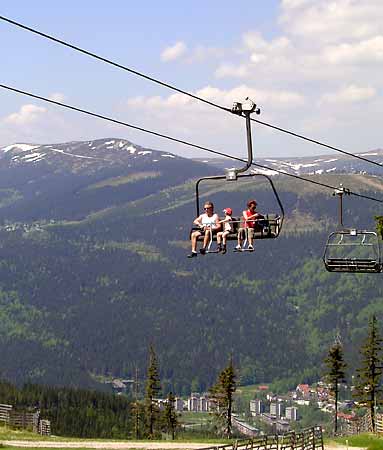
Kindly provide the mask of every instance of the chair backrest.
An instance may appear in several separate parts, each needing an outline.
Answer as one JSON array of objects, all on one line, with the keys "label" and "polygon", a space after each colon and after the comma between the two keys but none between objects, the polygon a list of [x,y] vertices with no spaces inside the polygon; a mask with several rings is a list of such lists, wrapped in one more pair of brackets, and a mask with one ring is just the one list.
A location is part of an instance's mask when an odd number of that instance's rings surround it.
[{"label": "chair backrest", "polygon": [[266,214],[265,217],[268,222],[269,227],[270,229],[270,233],[273,235],[277,235],[279,230],[278,231],[279,226],[278,219],[279,216],[276,214]]}]

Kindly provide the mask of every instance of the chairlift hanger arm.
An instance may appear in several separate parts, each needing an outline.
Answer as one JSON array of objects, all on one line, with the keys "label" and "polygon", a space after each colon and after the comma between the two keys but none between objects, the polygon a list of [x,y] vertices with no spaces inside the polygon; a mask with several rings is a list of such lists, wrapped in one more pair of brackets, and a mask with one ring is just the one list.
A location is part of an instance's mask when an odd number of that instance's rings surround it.
[{"label": "chairlift hanger arm", "polygon": [[252,145],[251,124],[251,114],[255,112],[256,114],[260,114],[260,110],[254,102],[247,97],[243,103],[235,102],[233,105],[231,112],[236,115],[239,115],[246,118],[246,125],[247,147],[248,152],[247,161],[245,166],[241,168],[232,168],[227,170],[226,179],[236,181],[238,174],[246,172],[250,168],[253,163],[253,149]]}]

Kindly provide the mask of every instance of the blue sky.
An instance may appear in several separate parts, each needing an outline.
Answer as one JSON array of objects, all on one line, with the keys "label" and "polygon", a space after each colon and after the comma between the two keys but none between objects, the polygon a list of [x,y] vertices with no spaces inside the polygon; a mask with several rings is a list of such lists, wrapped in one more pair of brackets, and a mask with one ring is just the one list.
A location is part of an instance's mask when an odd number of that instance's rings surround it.
[{"label": "blue sky", "polygon": [[[383,5],[381,0],[362,2],[354,0],[266,0],[233,2],[225,1],[162,2],[90,1],[75,2],[71,0],[63,2],[2,0],[0,14],[34,27],[226,106],[249,95],[262,107],[261,119],[325,141],[350,151],[365,151],[382,146],[379,130],[383,103],[381,73],[383,61]],[[172,92],[0,21],[1,83],[53,98],[177,137],[237,155],[244,155],[244,123],[234,117],[188,100]],[[142,145],[187,155],[203,156],[184,147],[84,117],[0,90],[0,146],[16,142],[47,143],[103,137],[123,137]],[[254,145],[258,156],[284,156],[320,154],[323,150],[257,126],[254,130]]]}]

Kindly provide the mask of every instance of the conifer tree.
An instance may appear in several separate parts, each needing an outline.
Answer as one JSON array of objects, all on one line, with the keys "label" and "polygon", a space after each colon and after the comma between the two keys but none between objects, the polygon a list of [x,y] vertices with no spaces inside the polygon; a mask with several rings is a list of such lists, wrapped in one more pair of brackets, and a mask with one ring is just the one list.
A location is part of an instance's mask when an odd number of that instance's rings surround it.
[{"label": "conifer tree", "polygon": [[210,392],[211,398],[215,405],[215,409],[216,415],[220,422],[222,422],[224,434],[227,438],[230,438],[232,433],[232,417],[233,395],[236,389],[236,376],[232,360],[230,357],[229,365],[224,369],[223,369],[219,375],[217,383],[211,388]]},{"label": "conifer tree", "polygon": [[327,372],[325,373],[325,377],[330,386],[331,391],[334,393],[335,401],[334,433],[337,434],[338,422],[338,404],[339,388],[339,384],[345,381],[345,371],[346,365],[343,358],[343,349],[340,341],[338,339],[330,348],[325,363],[327,367]]},{"label": "conifer tree", "polygon": [[360,402],[366,405],[371,415],[372,427],[373,432],[375,432],[375,424],[376,406],[378,402],[378,396],[382,391],[379,386],[382,373],[381,355],[382,347],[381,345],[382,341],[378,329],[377,320],[375,315],[373,315],[369,322],[368,334],[366,339],[360,350],[361,356],[361,367],[357,371],[357,378],[356,389],[354,395]]},{"label": "conifer tree", "polygon": [[167,399],[167,402],[165,408],[164,415],[166,430],[167,433],[171,433],[172,439],[173,441],[175,438],[175,432],[178,424],[177,415],[175,408],[175,398],[172,392],[169,392]]},{"label": "conifer tree", "polygon": [[149,361],[148,365],[146,385],[145,396],[145,410],[147,430],[147,434],[150,440],[154,438],[154,425],[157,418],[159,412],[158,407],[155,403],[155,398],[160,390],[160,383],[157,359],[153,345],[149,345]]}]

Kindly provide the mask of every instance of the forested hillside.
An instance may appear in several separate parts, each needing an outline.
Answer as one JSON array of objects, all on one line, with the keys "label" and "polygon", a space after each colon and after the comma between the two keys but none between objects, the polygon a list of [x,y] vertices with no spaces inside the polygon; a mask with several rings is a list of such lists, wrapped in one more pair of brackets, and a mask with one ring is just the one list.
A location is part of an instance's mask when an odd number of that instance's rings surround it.
[{"label": "forested hillside", "polygon": [[[286,219],[280,239],[257,242],[255,253],[200,256],[191,261],[185,257],[189,249],[188,235],[195,212],[193,182],[175,183],[169,169],[164,176],[169,182],[168,187],[142,188],[143,178],[124,184],[117,205],[106,189],[93,198],[97,205],[91,207],[83,198],[84,212],[69,214],[73,195],[67,202],[62,193],[62,216],[53,213],[32,221],[29,212],[22,218],[22,209],[18,209],[18,223],[9,223],[0,230],[0,328],[1,376],[20,382],[24,380],[95,387],[99,375],[132,377],[137,366],[143,376],[146,367],[148,345],[153,343],[157,351],[165,393],[171,388],[177,394],[206,389],[212,385],[231,352],[244,384],[285,378],[295,382],[315,379],[320,374],[322,358],[337,332],[341,334],[352,364],[356,363],[356,351],[365,332],[367,319],[373,311],[382,319],[383,308],[381,275],[330,274],[325,271],[321,258],[328,233],[334,229],[337,220],[336,201],[329,192],[286,177],[276,177],[275,182],[286,212]],[[211,199],[219,212],[230,205],[239,215],[249,197],[256,198],[261,212],[279,212],[267,183],[259,181],[204,186],[201,200]],[[316,175],[316,180],[336,185],[342,182],[346,187],[381,197],[383,189],[380,180],[365,175]],[[378,204],[347,196],[345,222],[360,227],[374,227],[373,217],[379,213]]]},{"label": "forested hillside", "polygon": [[51,387],[27,384],[20,388],[8,383],[0,381],[0,403],[12,405],[16,410],[31,411],[39,409],[43,418],[51,421],[52,430],[55,435],[66,436],[106,438],[127,438],[133,436],[133,421],[130,401],[125,397],[118,397],[112,394],[84,390],[80,389]]}]

